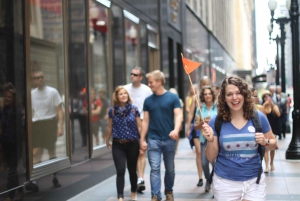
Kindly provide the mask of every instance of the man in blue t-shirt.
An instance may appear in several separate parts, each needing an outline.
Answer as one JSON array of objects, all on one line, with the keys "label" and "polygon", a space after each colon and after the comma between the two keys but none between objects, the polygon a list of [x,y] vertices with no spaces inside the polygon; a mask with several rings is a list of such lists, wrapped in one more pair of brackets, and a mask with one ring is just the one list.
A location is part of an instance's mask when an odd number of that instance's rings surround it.
[{"label": "man in blue t-shirt", "polygon": [[[174,200],[173,195],[173,189],[175,174],[174,161],[176,146],[176,140],[179,136],[179,133],[182,120],[182,111],[178,96],[166,90],[163,86],[165,82],[164,74],[158,69],[147,74],[148,81],[148,85],[154,93],[145,100],[143,109],[144,111],[144,118],[142,124],[142,128],[140,140],[140,149],[144,150],[148,149],[148,158],[151,169],[150,175],[151,191],[152,200],[160,201],[162,199],[160,190],[161,188],[161,177],[160,173],[161,157],[162,153],[166,170],[165,173],[165,194],[168,200]],[[145,139],[147,134],[147,143]]]}]

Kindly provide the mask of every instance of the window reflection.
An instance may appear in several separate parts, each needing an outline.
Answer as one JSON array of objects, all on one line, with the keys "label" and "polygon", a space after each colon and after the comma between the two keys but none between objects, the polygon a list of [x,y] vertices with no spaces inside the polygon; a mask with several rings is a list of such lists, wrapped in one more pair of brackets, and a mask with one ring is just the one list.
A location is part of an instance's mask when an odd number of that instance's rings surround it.
[{"label": "window reflection", "polygon": [[130,81],[130,73],[132,68],[139,65],[138,54],[139,43],[138,34],[138,25],[126,18],[125,19],[125,24],[126,44],[126,82],[129,83]]},{"label": "window reflection", "polygon": [[26,167],[27,155],[25,121],[26,113],[25,115],[26,86],[24,86],[25,81],[24,50],[23,20],[22,9],[23,1],[19,0],[10,1],[0,0],[0,195],[0,200],[20,200],[24,197],[23,188],[17,188],[26,181],[27,165]]},{"label": "window reflection", "polygon": [[[41,0],[39,1],[30,1],[31,16],[30,33],[30,52],[32,76],[31,84],[32,88],[31,94],[32,108],[32,133],[33,155],[33,164],[39,163],[59,157],[63,157],[66,156],[66,139],[64,122],[64,98],[65,94],[64,83],[63,31],[62,1],[60,0],[52,1],[54,0]],[[43,151],[47,149],[47,153]]]},{"label": "window reflection", "polygon": [[106,111],[109,106],[109,100],[107,99],[106,92],[109,91],[109,54],[108,25],[108,9],[99,3],[95,1],[90,1],[90,6],[89,10],[90,14],[90,36],[91,58],[91,70],[92,80],[91,80],[93,89],[90,92],[90,110],[92,118],[92,128],[91,132],[93,137],[93,147],[105,144],[105,135],[107,123]]}]

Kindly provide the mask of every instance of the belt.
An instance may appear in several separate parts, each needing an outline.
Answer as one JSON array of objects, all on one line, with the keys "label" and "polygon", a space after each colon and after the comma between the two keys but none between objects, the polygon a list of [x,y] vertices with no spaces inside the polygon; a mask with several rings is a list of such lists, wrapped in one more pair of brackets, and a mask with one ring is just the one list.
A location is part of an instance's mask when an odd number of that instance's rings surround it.
[{"label": "belt", "polygon": [[121,139],[113,138],[113,141],[118,143],[123,144],[128,143],[135,142],[138,140],[136,139],[130,139],[132,140],[125,139]]}]

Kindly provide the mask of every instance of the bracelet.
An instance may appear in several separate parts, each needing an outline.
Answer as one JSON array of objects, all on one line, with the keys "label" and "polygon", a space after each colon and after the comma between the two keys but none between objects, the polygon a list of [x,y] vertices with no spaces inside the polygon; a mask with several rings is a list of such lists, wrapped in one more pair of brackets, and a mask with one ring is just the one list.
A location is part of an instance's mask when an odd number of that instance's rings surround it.
[{"label": "bracelet", "polygon": [[214,140],[214,136],[213,139],[210,141],[206,140],[209,142],[213,142]]}]

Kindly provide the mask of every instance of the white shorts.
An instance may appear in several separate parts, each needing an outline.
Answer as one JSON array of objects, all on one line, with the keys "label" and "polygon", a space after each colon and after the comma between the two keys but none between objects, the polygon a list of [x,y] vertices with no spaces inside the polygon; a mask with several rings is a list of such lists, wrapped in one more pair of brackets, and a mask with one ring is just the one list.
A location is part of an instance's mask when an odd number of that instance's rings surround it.
[{"label": "white shorts", "polygon": [[261,176],[259,184],[256,183],[257,178],[255,178],[245,181],[234,181],[226,179],[220,177],[214,173],[212,187],[214,194],[214,199],[218,201],[235,201],[239,200],[260,201],[265,201],[266,199],[266,188],[265,177],[264,172]]}]

